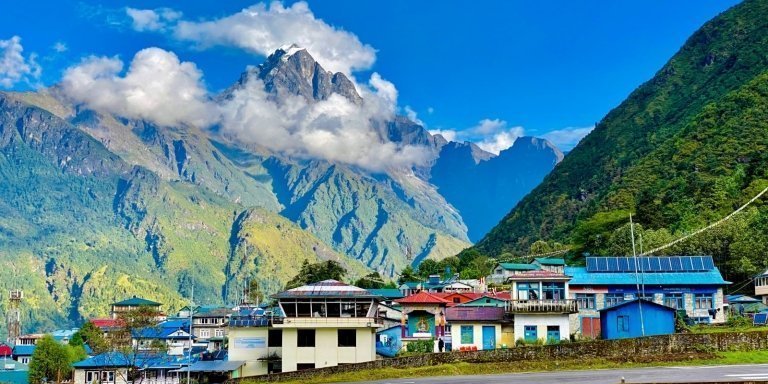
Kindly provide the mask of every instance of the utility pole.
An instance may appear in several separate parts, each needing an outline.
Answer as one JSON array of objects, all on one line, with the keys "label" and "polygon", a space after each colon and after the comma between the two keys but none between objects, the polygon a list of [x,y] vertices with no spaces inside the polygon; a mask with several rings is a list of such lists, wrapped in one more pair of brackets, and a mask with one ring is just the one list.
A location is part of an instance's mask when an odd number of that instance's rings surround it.
[{"label": "utility pole", "polygon": [[187,384],[191,384],[191,366],[192,364],[191,359],[192,355],[193,331],[193,321],[194,305],[195,307],[194,300],[194,284],[191,288],[191,294],[189,316],[189,339],[188,337],[189,343],[188,355],[187,378]]},{"label": "utility pole", "polygon": [[642,306],[642,300],[639,296],[641,291],[640,288],[639,276],[638,274],[639,264],[636,251],[634,232],[634,225],[632,219],[632,214],[630,213],[629,217],[630,221],[631,239],[632,248],[635,265],[636,289],[637,291],[639,311],[641,323],[641,332],[642,336],[645,336],[644,322]]}]

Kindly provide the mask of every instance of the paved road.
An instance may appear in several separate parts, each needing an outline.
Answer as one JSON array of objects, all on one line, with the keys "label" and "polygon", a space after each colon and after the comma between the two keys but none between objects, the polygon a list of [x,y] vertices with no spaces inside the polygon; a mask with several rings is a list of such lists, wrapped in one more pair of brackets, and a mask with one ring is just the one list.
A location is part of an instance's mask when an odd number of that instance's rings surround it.
[{"label": "paved road", "polygon": [[623,376],[627,383],[672,382],[689,382],[763,380],[768,380],[768,364],[749,365],[709,366],[685,367],[667,367],[595,370],[585,371],[568,371],[490,375],[433,377],[406,379],[392,379],[372,382],[378,384],[495,384],[518,383],[562,384],[575,383],[618,384]]}]

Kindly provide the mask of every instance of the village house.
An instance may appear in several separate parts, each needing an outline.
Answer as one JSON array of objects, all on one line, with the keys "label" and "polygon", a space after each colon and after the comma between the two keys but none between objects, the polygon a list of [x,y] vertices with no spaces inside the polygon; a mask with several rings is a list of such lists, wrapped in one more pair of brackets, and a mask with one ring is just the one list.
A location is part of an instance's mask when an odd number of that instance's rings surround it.
[{"label": "village house", "polygon": [[437,340],[445,337],[445,314],[447,306],[450,302],[433,294],[423,291],[395,301],[401,305],[403,316],[403,322],[401,330],[401,338],[404,346],[413,341],[435,339],[435,350],[437,350]]},{"label": "village house", "polygon": [[507,277],[507,282],[511,284],[512,299],[510,300],[508,308],[514,319],[514,336],[516,340],[521,339],[527,342],[534,342],[538,340],[549,342],[569,339],[571,332],[569,320],[569,315],[577,312],[576,301],[569,299],[569,281],[572,277],[557,271],[560,269],[540,269],[539,265],[534,265],[537,269],[529,270],[520,270]]},{"label": "village house", "polygon": [[203,306],[196,309],[192,315],[193,323],[192,331],[198,342],[207,343],[207,350],[213,351],[222,349],[227,336],[228,329],[227,324],[233,312],[230,308],[213,306]]},{"label": "village house", "polygon": [[163,304],[134,296],[132,298],[111,304],[111,308],[110,315],[112,319],[116,319],[120,317],[121,314],[143,307],[150,307],[155,309],[159,315],[158,321],[165,320],[164,315],[161,315],[160,308]]},{"label": "village house", "polygon": [[446,320],[449,327],[451,345],[446,350],[461,350],[466,347],[476,350],[489,350],[514,345],[512,320],[503,307],[467,306],[458,305],[446,309]]},{"label": "village house", "polygon": [[378,316],[378,296],[362,289],[331,279],[288,290],[272,296],[278,300],[278,306],[284,317],[277,319],[267,316],[255,316],[245,319],[239,316],[230,320],[229,355],[230,360],[244,361],[242,375],[249,376],[281,371],[286,372],[376,360],[375,346],[376,330],[383,322]]},{"label": "village house", "polygon": [[605,340],[671,334],[675,332],[675,309],[643,299],[632,299],[600,310],[601,338]]},{"label": "village house", "polygon": [[768,305],[768,269],[762,273],[754,277],[754,285],[755,295],[761,299],[762,303]]},{"label": "village house", "polygon": [[572,277],[570,281],[570,297],[578,303],[578,313],[571,315],[571,325],[574,331],[584,337],[597,337],[601,334],[599,310],[639,297],[680,311],[693,323],[722,323],[726,321],[727,312],[724,308],[723,287],[731,283],[725,281],[710,256],[662,256],[658,257],[637,257],[637,266],[633,257],[587,257],[585,267],[565,267],[565,273]]}]

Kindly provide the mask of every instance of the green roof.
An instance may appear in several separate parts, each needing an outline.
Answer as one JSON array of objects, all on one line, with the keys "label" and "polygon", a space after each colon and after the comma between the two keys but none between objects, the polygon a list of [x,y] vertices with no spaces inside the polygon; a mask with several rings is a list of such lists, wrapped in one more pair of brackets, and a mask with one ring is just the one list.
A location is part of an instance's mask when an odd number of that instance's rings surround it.
[{"label": "green roof", "polygon": [[522,271],[533,270],[537,270],[540,268],[537,266],[532,264],[514,263],[499,263],[499,264],[503,269],[508,270],[515,270]]},{"label": "green roof", "polygon": [[132,298],[128,299],[118,302],[112,304],[114,305],[121,306],[160,306],[163,304],[149,300],[136,297]]},{"label": "green roof", "polygon": [[557,266],[564,266],[566,261],[562,258],[535,258],[535,261],[542,265]]},{"label": "green roof", "polygon": [[385,288],[383,289],[368,289],[369,292],[375,295],[388,299],[397,299],[405,297],[399,289]]}]

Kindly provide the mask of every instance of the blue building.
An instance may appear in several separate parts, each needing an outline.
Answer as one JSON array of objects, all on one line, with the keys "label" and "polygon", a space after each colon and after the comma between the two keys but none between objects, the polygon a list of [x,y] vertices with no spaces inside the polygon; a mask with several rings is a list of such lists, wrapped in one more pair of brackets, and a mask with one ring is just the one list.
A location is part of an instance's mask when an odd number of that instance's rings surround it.
[{"label": "blue building", "polygon": [[637,257],[637,264],[634,257],[586,257],[586,267],[565,267],[565,274],[571,276],[569,298],[577,300],[578,312],[570,317],[572,331],[584,337],[597,337],[601,335],[600,310],[639,297],[678,310],[694,323],[724,323],[727,317],[722,289],[731,282],[726,282],[710,256],[672,256],[668,257]]},{"label": "blue building", "polygon": [[601,335],[603,339],[618,339],[657,335],[672,334],[675,330],[675,309],[643,299],[632,299],[600,310]]}]

